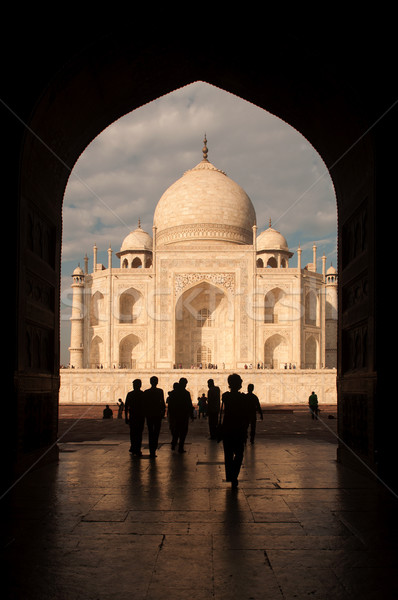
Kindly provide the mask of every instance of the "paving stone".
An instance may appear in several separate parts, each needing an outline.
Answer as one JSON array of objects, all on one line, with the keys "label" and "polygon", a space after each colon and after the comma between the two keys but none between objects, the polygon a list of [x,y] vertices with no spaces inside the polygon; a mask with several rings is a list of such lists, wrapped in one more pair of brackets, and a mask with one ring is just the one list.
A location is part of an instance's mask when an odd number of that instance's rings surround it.
[{"label": "paving stone", "polygon": [[73,414],[59,422],[62,439],[58,464],[44,465],[27,473],[1,500],[1,561],[6,575],[2,587],[7,600],[131,600],[203,600],[280,600],[315,598],[323,600],[397,599],[398,545],[398,500],[377,478],[365,477],[336,463],[336,439],[330,423],[323,431],[321,420],[314,424],[305,411],[268,414],[258,425],[255,445],[247,445],[238,490],[233,490],[225,480],[222,445],[208,439],[207,421],[191,423],[184,456],[171,451],[168,427],[163,426],[156,459],[150,459],[145,436],[142,459],[130,456],[128,431],[123,421],[116,420],[108,427],[100,419],[82,419],[73,427]]}]

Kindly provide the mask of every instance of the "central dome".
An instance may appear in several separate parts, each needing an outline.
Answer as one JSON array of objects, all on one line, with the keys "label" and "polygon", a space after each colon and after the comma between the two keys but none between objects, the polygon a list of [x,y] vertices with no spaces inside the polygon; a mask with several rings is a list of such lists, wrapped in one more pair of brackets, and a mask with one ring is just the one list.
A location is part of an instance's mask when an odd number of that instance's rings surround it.
[{"label": "central dome", "polygon": [[157,245],[166,245],[178,243],[217,242],[239,244],[253,244],[253,227],[256,223],[255,211],[251,201],[245,191],[222,171],[216,168],[207,158],[207,148],[205,139],[202,161],[192,169],[188,171],[165,191],[159,201],[154,214],[154,225],[157,229],[156,234]]}]

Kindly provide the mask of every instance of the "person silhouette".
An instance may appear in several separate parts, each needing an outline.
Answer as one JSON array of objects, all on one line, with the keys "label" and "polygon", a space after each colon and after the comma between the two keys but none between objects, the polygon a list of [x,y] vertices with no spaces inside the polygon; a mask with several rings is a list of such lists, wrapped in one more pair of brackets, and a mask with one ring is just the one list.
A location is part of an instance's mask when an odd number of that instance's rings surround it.
[{"label": "person silhouette", "polygon": [[252,445],[254,442],[256,431],[256,423],[257,413],[259,413],[262,421],[263,419],[263,414],[261,406],[258,397],[253,393],[254,385],[250,383],[248,386],[248,391],[246,395],[247,402],[249,403],[250,409],[250,441]]},{"label": "person silhouette", "polygon": [[142,437],[145,420],[144,407],[143,401],[144,393],[141,389],[142,383],[140,379],[135,379],[132,383],[133,389],[127,393],[125,401],[125,421],[130,427],[130,447],[129,451],[134,455],[138,456],[142,455],[141,447],[142,443]]},{"label": "person silhouette", "polygon": [[226,480],[232,484],[232,488],[238,488],[238,478],[242,465],[245,445],[250,417],[249,407],[244,394],[239,391],[242,386],[242,378],[235,373],[228,376],[228,384],[230,391],[225,392],[222,396],[223,416],[222,423],[223,435],[222,439],[223,443]]},{"label": "person silhouette", "polygon": [[315,392],[313,390],[311,394],[309,397],[308,401],[309,407],[311,414],[312,419],[315,420],[318,418],[319,410],[318,398]]},{"label": "person silhouette", "polygon": [[[167,412],[167,417],[169,424],[169,429],[172,436],[175,428],[175,420],[173,412],[173,407],[174,393],[175,391],[178,387],[178,382],[174,382],[173,385],[173,389],[168,392],[168,396],[166,400]],[[170,405],[171,407],[171,412],[170,409]]]},{"label": "person silhouette", "polygon": [[103,419],[112,419],[113,417],[113,412],[111,408],[110,409],[108,403],[103,411]]},{"label": "person silhouette", "polygon": [[171,445],[172,450],[174,450],[178,443],[178,452],[181,453],[185,452],[184,446],[186,437],[188,432],[189,420],[192,416],[193,410],[193,406],[191,396],[188,390],[186,390],[187,380],[186,378],[181,378],[178,384],[169,395],[168,404],[168,413],[171,425],[172,438]]},{"label": "person silhouette", "polygon": [[214,384],[214,380],[209,378],[208,382],[207,409],[208,420],[210,439],[217,439],[216,429],[217,429],[218,418],[220,409],[220,388]]},{"label": "person silhouette", "polygon": [[119,397],[118,402],[118,412],[117,417],[118,419],[122,419],[123,415],[123,411],[125,406],[124,402]]},{"label": "person silhouette", "polygon": [[203,395],[198,398],[198,417],[200,420],[200,415],[203,415],[203,418],[206,418],[207,410],[207,399],[206,395],[203,393],[201,394]]},{"label": "person silhouette", "polygon": [[156,457],[156,451],[158,447],[158,441],[161,428],[161,424],[165,414],[166,408],[163,389],[157,387],[158,379],[156,376],[151,376],[150,381],[151,387],[144,391],[144,410],[148,432],[148,439],[150,454],[151,457]]}]

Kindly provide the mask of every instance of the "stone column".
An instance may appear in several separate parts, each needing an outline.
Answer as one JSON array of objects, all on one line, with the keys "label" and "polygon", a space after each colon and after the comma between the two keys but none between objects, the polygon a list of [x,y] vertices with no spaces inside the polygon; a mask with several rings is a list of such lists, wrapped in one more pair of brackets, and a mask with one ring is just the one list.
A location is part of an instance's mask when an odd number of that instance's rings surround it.
[{"label": "stone column", "polygon": [[253,331],[252,335],[253,339],[252,350],[252,354],[253,368],[256,368],[258,362],[257,349],[257,253],[257,226],[253,224],[253,253],[252,274],[253,280],[252,287],[253,291],[252,302],[252,319]]},{"label": "stone column", "polygon": [[70,365],[75,368],[83,368],[84,348],[83,339],[84,341],[84,272],[78,267],[73,274],[73,283],[71,286],[73,290],[71,324],[71,341],[69,349],[70,355]]},{"label": "stone column", "polygon": [[95,273],[97,269],[97,247],[98,246],[94,245],[93,250],[93,273]]},{"label": "stone column", "polygon": [[108,297],[109,295],[108,304],[108,357],[108,368],[112,368],[113,346],[112,334],[113,330],[113,285],[112,278],[113,280],[112,271],[112,250],[110,247],[108,250],[108,264],[109,282]]}]

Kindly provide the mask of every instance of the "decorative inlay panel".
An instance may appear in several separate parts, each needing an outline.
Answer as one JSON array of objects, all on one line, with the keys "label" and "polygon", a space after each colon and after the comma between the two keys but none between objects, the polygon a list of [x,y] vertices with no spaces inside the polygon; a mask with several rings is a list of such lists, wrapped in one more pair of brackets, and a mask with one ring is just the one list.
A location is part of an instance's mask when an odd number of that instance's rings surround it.
[{"label": "decorative inlay panel", "polygon": [[184,273],[175,275],[175,295],[177,295],[183,291],[186,287],[200,282],[205,281],[218,285],[228,290],[229,292],[234,293],[235,287],[235,275],[232,273]]},{"label": "decorative inlay panel", "polygon": [[352,449],[366,455],[369,453],[368,424],[368,400],[366,394],[343,393],[340,402],[340,431],[343,441]]},{"label": "decorative inlay panel", "polygon": [[54,299],[55,295],[53,286],[50,285],[44,281],[34,275],[29,273],[26,278],[26,295],[29,300],[34,303],[54,312]]},{"label": "decorative inlay panel", "polygon": [[53,268],[55,264],[55,251],[56,229],[54,226],[49,223],[35,212],[31,211],[28,215],[27,220],[27,248]]},{"label": "decorative inlay panel", "polygon": [[348,284],[343,288],[342,295],[342,308],[343,312],[348,310],[368,300],[369,290],[368,282],[368,278],[366,275],[361,278],[354,281]]},{"label": "decorative inlay panel", "polygon": [[25,362],[26,366],[29,370],[36,371],[52,372],[54,365],[54,343],[53,345],[54,335],[52,329],[50,329],[31,324],[26,327]]},{"label": "decorative inlay panel", "polygon": [[158,246],[185,240],[206,239],[214,239],[222,241],[228,241],[240,244],[252,244],[252,232],[236,226],[230,225],[221,225],[210,223],[199,223],[197,224],[186,224],[168,228],[158,233],[157,242]]},{"label": "decorative inlay panel", "polygon": [[367,366],[367,355],[368,333],[368,329],[367,324],[363,323],[358,326],[343,331],[343,355],[344,357],[343,372],[353,371],[360,369],[365,369]]},{"label": "decorative inlay panel", "polygon": [[118,332],[118,336],[119,342],[125,338],[129,335],[135,335],[141,342],[145,343],[147,335],[147,329],[139,326],[130,325],[128,329],[124,328],[122,329]]},{"label": "decorative inlay panel", "polygon": [[[291,335],[292,333],[291,328],[286,328],[278,327],[277,331],[277,335],[279,335],[283,338],[288,342],[290,343],[291,339]],[[274,329],[270,327],[264,327],[263,330],[263,342],[267,341],[269,338],[275,335],[275,329]]]},{"label": "decorative inlay panel", "polygon": [[368,246],[368,216],[367,201],[364,201],[357,212],[343,225],[342,232],[342,244],[341,246],[343,250],[342,256],[343,268],[345,268],[355,259],[366,251]]}]

